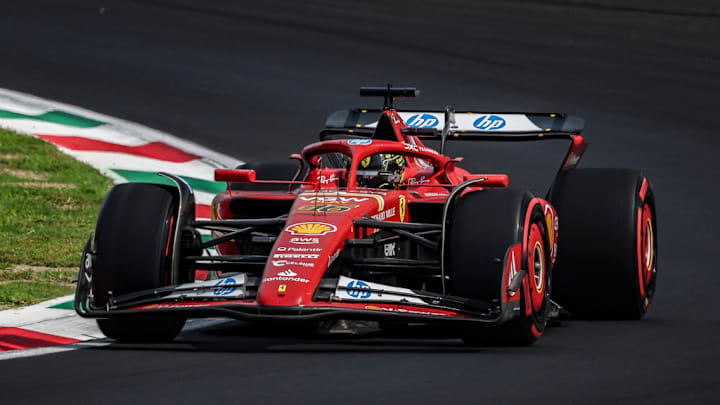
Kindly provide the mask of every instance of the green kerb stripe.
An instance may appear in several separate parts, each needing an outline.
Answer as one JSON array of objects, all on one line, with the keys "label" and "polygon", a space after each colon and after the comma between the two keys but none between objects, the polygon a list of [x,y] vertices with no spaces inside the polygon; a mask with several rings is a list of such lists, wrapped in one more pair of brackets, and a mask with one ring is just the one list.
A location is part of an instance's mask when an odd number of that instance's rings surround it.
[{"label": "green kerb stripe", "polygon": [[106,123],[61,111],[51,111],[37,115],[28,115],[4,110],[0,110],[0,118],[21,119],[29,119],[38,120],[76,127],[85,128],[90,128],[99,126]]},{"label": "green kerb stripe", "polygon": [[66,309],[70,310],[74,309],[74,301],[72,300],[70,301],[69,301],[57,304],[49,307],[49,308],[62,309]]},{"label": "green kerb stripe", "polygon": [[[130,182],[141,182],[170,185],[175,185],[172,181],[164,177],[160,176],[155,172],[149,172],[115,169],[111,169],[112,171],[121,176]],[[223,182],[218,182],[184,176],[181,176],[194,190],[214,194],[224,191],[227,187],[227,184]]]}]

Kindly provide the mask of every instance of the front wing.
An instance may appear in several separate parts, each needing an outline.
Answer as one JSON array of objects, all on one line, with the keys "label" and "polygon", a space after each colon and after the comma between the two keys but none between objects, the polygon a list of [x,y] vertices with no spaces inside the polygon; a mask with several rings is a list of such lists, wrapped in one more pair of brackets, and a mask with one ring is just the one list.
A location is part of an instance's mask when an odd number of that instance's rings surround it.
[{"label": "front wing", "polygon": [[394,319],[428,323],[440,322],[463,323],[474,323],[492,326],[508,321],[518,310],[517,303],[491,304],[457,297],[447,296],[342,277],[335,279],[324,280],[318,288],[333,289],[329,300],[312,302],[301,306],[260,306],[251,293],[257,289],[259,279],[239,273],[218,279],[158,288],[114,297],[111,301],[102,305],[93,304],[91,285],[93,261],[87,243],[80,269],[75,299],[75,310],[82,317],[97,318],[173,316],[184,317],[225,317],[244,320],[303,320],[356,319],[369,320]]}]

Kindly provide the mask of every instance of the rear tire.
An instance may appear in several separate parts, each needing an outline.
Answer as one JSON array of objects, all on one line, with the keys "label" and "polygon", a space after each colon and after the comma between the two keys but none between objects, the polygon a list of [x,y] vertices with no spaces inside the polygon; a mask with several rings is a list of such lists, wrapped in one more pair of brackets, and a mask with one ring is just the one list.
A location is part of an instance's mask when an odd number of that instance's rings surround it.
[{"label": "rear tire", "polygon": [[[169,285],[169,269],[172,252],[172,235],[177,213],[176,192],[172,188],[155,184],[137,183],[128,183],[115,186],[106,197],[99,213],[95,236],[96,253],[93,277],[94,302],[96,307],[104,307],[110,295],[117,296],[142,290]],[[181,330],[185,322],[185,318],[118,318],[97,320],[99,328],[108,337],[116,340],[138,342],[143,341],[152,342],[172,340]]]},{"label": "rear tire", "polygon": [[555,286],[554,298],[574,316],[580,318],[639,319],[646,313],[654,298],[657,270],[657,227],[654,195],[648,181],[639,171],[626,169],[574,169],[559,173],[551,191],[550,199],[557,210],[561,225],[558,237],[559,246],[554,275]]},{"label": "rear tire", "polygon": [[[523,241],[527,208],[533,197],[529,192],[511,189],[471,192],[460,198],[453,209],[446,246],[451,247],[446,251],[447,285],[448,294],[488,302],[500,304],[505,286],[503,275],[505,258],[509,248]],[[487,346],[515,346],[530,345],[540,337],[546,325],[550,292],[550,254],[545,218],[541,207],[537,205],[530,213],[528,238],[533,240],[533,247],[522,253],[521,268],[527,269],[537,255],[538,272],[529,271],[520,290],[520,314],[510,321],[495,327],[472,326],[464,329],[463,341],[468,345]],[[529,313],[525,311],[527,299],[532,302]],[[530,287],[537,274],[537,290]],[[538,241],[538,250],[533,249]]]}]

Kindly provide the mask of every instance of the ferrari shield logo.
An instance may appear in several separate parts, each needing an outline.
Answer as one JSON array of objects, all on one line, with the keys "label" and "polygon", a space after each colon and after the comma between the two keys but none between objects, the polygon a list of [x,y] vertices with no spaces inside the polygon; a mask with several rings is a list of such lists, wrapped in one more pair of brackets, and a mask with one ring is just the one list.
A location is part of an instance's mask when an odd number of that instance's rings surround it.
[{"label": "ferrari shield logo", "polygon": [[406,201],[406,197],[402,194],[399,198],[399,207],[400,221],[403,222],[405,221],[407,203]]}]

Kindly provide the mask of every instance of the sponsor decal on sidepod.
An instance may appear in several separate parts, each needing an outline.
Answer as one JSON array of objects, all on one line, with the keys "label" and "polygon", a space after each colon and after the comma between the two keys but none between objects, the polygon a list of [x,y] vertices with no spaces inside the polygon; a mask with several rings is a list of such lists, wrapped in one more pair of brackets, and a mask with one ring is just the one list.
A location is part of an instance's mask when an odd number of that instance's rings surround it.
[{"label": "sponsor decal on sidepod", "polygon": [[373,219],[382,221],[383,220],[394,217],[396,214],[396,209],[397,208],[393,207],[389,209],[381,212],[372,216]]}]

